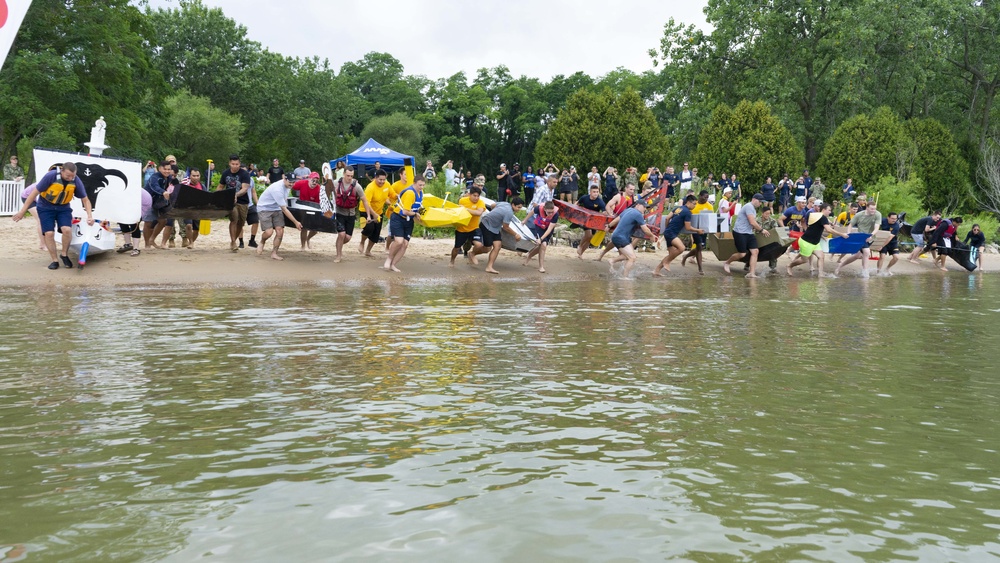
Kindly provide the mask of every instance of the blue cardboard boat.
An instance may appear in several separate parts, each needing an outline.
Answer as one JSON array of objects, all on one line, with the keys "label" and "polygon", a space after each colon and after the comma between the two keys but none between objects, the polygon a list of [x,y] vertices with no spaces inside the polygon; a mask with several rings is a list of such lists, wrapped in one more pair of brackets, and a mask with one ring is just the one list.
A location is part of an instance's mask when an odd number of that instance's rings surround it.
[{"label": "blue cardboard boat", "polygon": [[829,240],[829,248],[828,253],[833,254],[843,254],[847,255],[854,254],[860,251],[866,242],[873,235],[865,233],[850,233],[846,239],[839,236],[835,236]]}]

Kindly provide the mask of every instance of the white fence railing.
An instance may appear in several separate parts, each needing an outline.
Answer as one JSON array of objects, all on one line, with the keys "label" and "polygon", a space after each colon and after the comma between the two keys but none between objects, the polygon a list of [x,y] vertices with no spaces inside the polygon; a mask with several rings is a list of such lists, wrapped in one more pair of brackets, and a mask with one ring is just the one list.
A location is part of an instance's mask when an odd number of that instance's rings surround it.
[{"label": "white fence railing", "polygon": [[11,181],[0,181],[0,216],[10,216],[17,212],[22,206],[21,195],[25,187],[24,181],[17,182]]}]

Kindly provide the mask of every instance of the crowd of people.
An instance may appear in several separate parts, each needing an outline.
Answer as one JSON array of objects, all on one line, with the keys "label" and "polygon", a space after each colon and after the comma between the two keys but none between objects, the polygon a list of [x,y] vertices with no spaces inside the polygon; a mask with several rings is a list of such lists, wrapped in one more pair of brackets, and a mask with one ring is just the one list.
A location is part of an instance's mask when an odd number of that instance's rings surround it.
[{"label": "crowd of people", "polygon": [[[661,227],[667,253],[652,272],[661,277],[678,256],[696,261],[699,273],[703,273],[702,256],[708,237],[704,228],[695,226],[695,215],[711,212],[730,225],[736,251],[722,263],[726,273],[736,261],[745,263],[746,277],[757,277],[758,233],[767,236],[777,228],[787,227],[797,241],[786,274],[807,263],[818,276],[835,276],[856,260],[862,264],[861,275],[867,277],[875,231],[888,231],[890,240],[880,247],[876,273],[889,276],[900,255],[901,218],[893,211],[883,217],[876,204],[848,178],[841,191],[843,211],[831,218],[834,206],[821,199],[825,187],[820,179],[813,180],[806,169],[794,182],[786,172],[776,185],[769,178],[754,194],[745,193],[736,173],[703,177],[685,162],[677,173],[674,167],[649,167],[641,175],[636,167],[627,167],[622,175],[611,165],[601,172],[593,165],[585,177],[586,190],[575,166],[557,167],[551,162],[540,168],[500,165],[495,178],[495,200],[488,205],[486,175],[474,175],[448,161],[442,167],[446,188],[463,187],[458,203],[473,217],[467,225],[457,225],[450,264],[461,254],[473,265],[479,265],[479,255],[487,255],[486,273],[495,274],[504,231],[519,241],[523,232],[510,226],[518,220],[538,242],[522,259],[525,266],[537,258],[539,272],[545,272],[546,248],[551,244],[561,215],[554,201],[559,200],[608,217],[608,235],[585,227],[575,254],[580,260],[596,239],[604,237],[596,261],[615,249],[618,254],[610,266],[623,263],[623,275],[629,275],[636,263],[638,246],[649,244]],[[310,169],[303,160],[289,173],[276,158],[267,169],[245,164],[234,154],[220,172],[210,160],[205,170],[179,168],[176,158],[169,155],[158,163],[149,160],[144,170],[143,186],[153,204],[144,210],[141,223],[119,225],[124,241],[118,252],[138,256],[142,250],[174,247],[178,233],[183,247],[194,248],[202,227],[198,219],[171,219],[179,185],[201,190],[230,190],[235,204],[228,216],[229,249],[235,253],[247,245],[261,255],[271,241],[271,258],[278,260],[286,224],[299,229],[301,249],[308,249],[316,231],[307,230],[288,208],[290,196],[314,205],[337,226],[335,262],[340,262],[357,224],[361,225],[359,253],[370,258],[375,245],[385,242],[385,270],[398,272],[423,206],[424,185],[438,177],[431,161],[411,181],[403,169],[386,170],[377,162],[364,170],[363,187],[355,169],[341,162],[323,175]],[[50,171],[24,193],[24,206],[13,218],[18,222],[32,206],[36,208],[42,244],[52,256],[51,269],[71,265],[68,256],[69,200],[79,196],[91,222],[90,204],[70,162]],[[913,224],[911,262],[930,252],[938,268],[945,269],[944,258],[956,251],[961,217],[945,218],[937,211]],[[852,231],[871,235],[858,253],[840,257],[832,274],[827,272],[821,244],[823,237],[848,235]],[[963,241],[981,257],[986,237],[975,224]],[[4,177],[24,178],[15,156],[4,168]],[[57,254],[52,234],[57,227],[64,234],[62,252]],[[777,273],[777,257],[768,257],[769,272]],[[249,241],[244,243],[244,232],[249,224]]]}]

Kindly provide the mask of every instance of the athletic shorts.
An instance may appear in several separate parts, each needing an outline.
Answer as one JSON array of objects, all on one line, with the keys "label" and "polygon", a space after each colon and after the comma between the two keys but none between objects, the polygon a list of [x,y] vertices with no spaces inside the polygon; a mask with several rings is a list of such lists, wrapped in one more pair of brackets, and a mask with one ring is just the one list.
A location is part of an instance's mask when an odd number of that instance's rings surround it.
[{"label": "athletic shorts", "polygon": [[733,235],[737,253],[746,253],[753,249],[757,249],[758,245],[756,237],[754,234],[747,234],[734,232]]},{"label": "athletic shorts", "polygon": [[256,205],[249,205],[248,208],[247,215],[246,224],[251,225],[258,224],[260,220],[259,218],[259,214],[257,210]]},{"label": "athletic shorts", "polygon": [[485,228],[481,226],[480,229],[482,241],[484,246],[488,247],[492,247],[495,242],[501,242],[501,232],[494,233]]},{"label": "athletic shorts", "polygon": [[663,236],[664,240],[669,247],[671,244],[673,239],[678,238],[678,234],[670,231],[665,231],[662,236]]},{"label": "athletic shorts", "polygon": [[230,222],[234,222],[240,224],[245,224],[247,219],[248,213],[249,204],[242,204],[236,203],[230,213]]},{"label": "athletic shorts", "polygon": [[612,237],[611,240],[614,245],[616,249],[621,249],[625,247],[630,246],[632,243],[631,237]]},{"label": "athletic shorts", "polygon": [[356,219],[356,215],[346,215],[335,213],[333,217],[335,221],[338,234],[339,233],[345,233],[349,237],[353,235]]},{"label": "athletic shorts", "polygon": [[462,248],[467,243],[482,243],[482,236],[479,228],[478,228],[468,232],[463,232],[455,231],[455,239],[454,248]]},{"label": "athletic shorts", "polygon": [[49,232],[53,232],[57,224],[60,230],[64,227],[69,228],[72,224],[72,208],[68,205],[55,207],[37,207],[36,211],[41,227],[43,234]]},{"label": "athletic shorts", "polygon": [[799,246],[799,256],[807,258],[813,255],[816,250],[821,246],[818,244],[813,244],[803,240],[802,238],[798,238]]},{"label": "athletic shorts", "polygon": [[198,230],[200,227],[200,221],[202,220],[194,219],[183,219],[182,221],[184,225],[188,225],[192,226],[194,230]]},{"label": "athletic shorts", "polygon": [[913,233],[911,236],[914,242],[916,247],[924,247],[924,235],[922,234]]},{"label": "athletic shorts", "polygon": [[382,224],[381,220],[374,220],[372,221],[367,221],[362,231],[362,237],[367,239],[376,244],[381,236]]},{"label": "athletic shorts", "polygon": [[884,246],[879,250],[880,254],[888,254],[895,255],[900,253],[897,240],[894,238],[890,243]]},{"label": "athletic shorts", "polygon": [[414,225],[414,221],[412,219],[408,220],[399,214],[397,213],[393,213],[390,218],[389,225],[389,232],[390,236],[395,238],[398,237],[403,239],[409,241],[411,237]]},{"label": "athletic shorts", "polygon": [[542,237],[546,229],[541,229],[532,223],[528,225],[528,227],[530,232],[538,239],[540,244],[543,243],[547,243],[551,238],[554,233],[554,230],[547,236],[543,239]]},{"label": "athletic shorts", "polygon": [[260,229],[266,231],[275,228],[283,228],[285,225],[284,220],[284,216],[281,210],[275,211],[259,211],[259,217]]}]

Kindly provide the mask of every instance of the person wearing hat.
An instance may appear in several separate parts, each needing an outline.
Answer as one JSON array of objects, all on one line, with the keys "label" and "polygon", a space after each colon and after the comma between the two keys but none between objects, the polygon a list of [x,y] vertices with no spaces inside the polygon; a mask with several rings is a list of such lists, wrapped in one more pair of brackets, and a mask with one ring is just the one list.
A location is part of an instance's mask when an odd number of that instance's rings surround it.
[{"label": "person wearing hat", "polygon": [[810,211],[806,206],[806,199],[803,195],[795,198],[795,205],[785,210],[778,219],[779,225],[783,227],[787,227],[792,231],[800,231],[804,230],[804,220]]},{"label": "person wearing hat", "polygon": [[750,257],[749,268],[746,278],[757,278],[756,270],[758,250],[757,242],[755,233],[760,232],[766,236],[770,233],[761,227],[756,219],[757,209],[763,204],[763,194],[757,193],[752,196],[750,202],[742,206],[737,214],[735,223],[733,227],[733,236],[737,252],[728,258],[722,267],[726,273],[731,273],[730,264],[741,259],[749,253]]},{"label": "person wearing hat", "polygon": [[723,190],[723,195],[718,205],[718,213],[728,217],[731,219],[735,211],[735,206],[732,201],[733,188],[727,186]]},{"label": "person wearing hat", "polygon": [[305,160],[299,160],[299,166],[293,170],[293,172],[297,180],[304,179],[308,178],[311,172],[309,168],[305,165]]},{"label": "person wearing hat", "polygon": [[286,217],[298,230],[302,231],[302,225],[287,208],[288,192],[293,185],[294,175],[288,175],[283,180],[272,183],[261,195],[258,200],[257,206],[262,233],[261,240],[256,250],[258,256],[262,255],[267,241],[273,236],[271,258],[279,261],[284,259],[277,253],[282,241]]},{"label": "person wearing hat", "polygon": [[632,234],[636,228],[641,228],[648,238],[654,236],[645,221],[644,214],[647,206],[643,200],[639,200],[631,207],[625,210],[607,225],[606,230],[612,231],[611,242],[618,250],[619,256],[609,262],[612,272],[615,264],[622,261],[626,262],[623,272],[623,276],[628,277],[635,264],[637,256],[632,244]]}]

